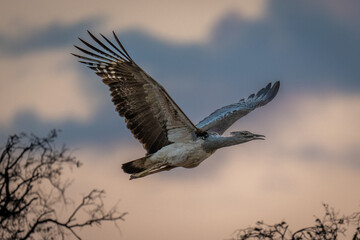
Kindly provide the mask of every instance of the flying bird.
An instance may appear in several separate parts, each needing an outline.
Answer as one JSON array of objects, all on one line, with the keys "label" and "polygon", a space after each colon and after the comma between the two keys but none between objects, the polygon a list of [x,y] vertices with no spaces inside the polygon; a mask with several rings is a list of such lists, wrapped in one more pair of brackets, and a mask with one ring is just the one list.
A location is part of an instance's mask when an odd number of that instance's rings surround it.
[{"label": "flying bird", "polygon": [[196,125],[190,120],[162,86],[135,63],[123,46],[113,31],[114,42],[101,34],[103,42],[88,31],[89,35],[98,46],[94,46],[80,38],[79,39],[87,48],[74,46],[85,55],[71,53],[80,59],[80,62],[86,65],[96,73],[110,89],[112,100],[120,116],[125,118],[126,126],[140,142],[148,153],[143,157],[123,164],[122,168],[125,173],[131,174],[130,179],[140,178],[145,176],[163,171],[167,171],[177,167],[194,168],[220,148],[231,146],[255,140],[264,140],[265,136],[245,131],[230,132],[230,136],[222,136],[225,131],[236,121],[258,107],[263,106],[269,102],[276,96],[280,85],[279,80],[273,84],[270,83],[255,94],[251,94],[247,99],[242,99],[238,102],[223,107],[215,111]]}]

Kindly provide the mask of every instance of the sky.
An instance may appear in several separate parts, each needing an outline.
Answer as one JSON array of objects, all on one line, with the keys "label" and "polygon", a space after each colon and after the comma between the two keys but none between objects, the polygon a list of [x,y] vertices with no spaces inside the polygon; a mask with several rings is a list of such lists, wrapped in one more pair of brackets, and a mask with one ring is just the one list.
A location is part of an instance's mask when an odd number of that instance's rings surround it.
[{"label": "sky", "polygon": [[[346,214],[359,210],[360,206],[360,104],[360,2],[355,0],[338,1],[334,0],[303,0],[181,1],[65,1],[60,2],[40,1],[23,2],[3,0],[0,12],[0,141],[4,144],[9,135],[22,132],[44,135],[54,128],[62,130],[58,143],[67,145],[84,165],[70,174],[74,181],[68,195],[75,200],[93,188],[106,189],[108,206],[118,202],[119,210],[128,212],[125,222],[120,222],[121,234],[112,224],[80,232],[86,239],[178,239],[227,239],[236,229],[248,227],[258,220],[274,223],[285,220],[295,228],[308,226],[314,222],[314,215],[322,216],[322,203],[327,203]],[[121,164],[143,156],[145,152],[126,128],[124,121],[116,113],[107,88],[96,75],[79,63],[70,53],[78,51],[72,46],[79,43],[78,37],[91,41],[86,30],[110,36],[113,29],[132,57],[145,71],[162,84],[182,109],[195,124],[219,107],[238,101],[265,86],[268,82],[281,81],[280,91],[272,102],[241,119],[227,131],[244,130],[266,135],[266,141],[256,141],[220,150],[195,169],[177,169],[131,181],[121,170]]]}]

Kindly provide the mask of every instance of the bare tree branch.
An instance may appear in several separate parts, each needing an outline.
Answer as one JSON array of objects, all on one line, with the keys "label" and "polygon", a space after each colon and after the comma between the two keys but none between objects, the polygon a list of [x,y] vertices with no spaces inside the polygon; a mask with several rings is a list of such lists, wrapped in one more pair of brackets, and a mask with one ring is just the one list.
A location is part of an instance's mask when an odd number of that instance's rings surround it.
[{"label": "bare tree branch", "polygon": [[8,240],[13,239],[64,239],[69,236],[79,240],[82,238],[76,233],[75,229],[95,225],[100,225],[105,222],[113,222],[117,227],[116,222],[120,220],[124,220],[125,213],[119,213],[115,207],[106,211],[103,201],[105,194],[103,190],[93,190],[88,194],[83,197],[81,201],[68,216],[63,219],[59,218],[56,206],[60,203],[65,206],[69,201],[65,194],[66,190],[72,182],[61,178],[63,173],[64,168],[80,167],[81,163],[68,153],[68,149],[64,146],[59,149],[56,148],[54,142],[57,136],[57,130],[52,130],[47,137],[41,138],[34,135],[29,136],[25,134],[15,135],[9,137],[5,146],[0,149],[1,153],[0,158],[0,239]]},{"label": "bare tree branch", "polygon": [[325,214],[322,219],[318,218],[315,219],[315,224],[316,225],[300,229],[294,232],[291,232],[287,223],[283,221],[281,223],[272,225],[266,224],[261,221],[257,222],[255,227],[250,227],[243,229],[236,230],[233,234],[232,240],[250,240],[254,239],[267,240],[334,240],[338,238],[339,234],[345,235],[345,234],[349,227],[355,228],[355,232],[352,235],[352,240],[360,240],[360,212],[356,212],[348,216],[339,217],[339,213],[336,212],[326,204],[322,204],[325,210]]}]

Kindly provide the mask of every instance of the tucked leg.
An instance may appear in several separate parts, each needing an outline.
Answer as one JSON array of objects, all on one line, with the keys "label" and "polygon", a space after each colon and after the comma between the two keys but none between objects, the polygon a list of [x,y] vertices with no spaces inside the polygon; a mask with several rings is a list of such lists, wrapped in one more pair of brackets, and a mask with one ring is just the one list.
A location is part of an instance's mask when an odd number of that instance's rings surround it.
[{"label": "tucked leg", "polygon": [[173,166],[163,165],[162,166],[153,168],[150,168],[146,170],[139,173],[133,174],[130,176],[130,180],[147,176],[148,175],[149,175],[163,171],[168,171],[176,167],[177,166]]}]

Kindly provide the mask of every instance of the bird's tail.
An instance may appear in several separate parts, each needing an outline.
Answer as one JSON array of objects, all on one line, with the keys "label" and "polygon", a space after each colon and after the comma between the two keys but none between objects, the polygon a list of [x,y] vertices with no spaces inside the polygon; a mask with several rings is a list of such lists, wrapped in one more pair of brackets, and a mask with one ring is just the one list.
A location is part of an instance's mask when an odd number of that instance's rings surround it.
[{"label": "bird's tail", "polygon": [[148,163],[149,162],[147,162],[150,156],[151,155],[149,155],[142,158],[137,159],[123,164],[122,167],[123,171],[126,173],[130,174],[139,173],[147,169]]}]

